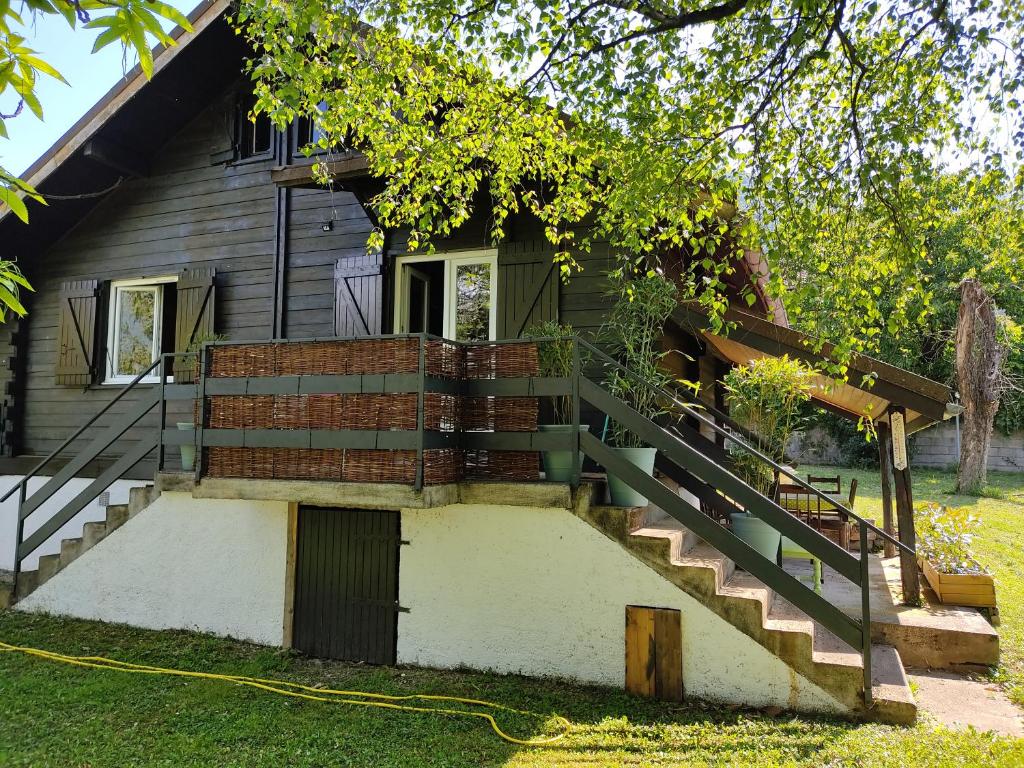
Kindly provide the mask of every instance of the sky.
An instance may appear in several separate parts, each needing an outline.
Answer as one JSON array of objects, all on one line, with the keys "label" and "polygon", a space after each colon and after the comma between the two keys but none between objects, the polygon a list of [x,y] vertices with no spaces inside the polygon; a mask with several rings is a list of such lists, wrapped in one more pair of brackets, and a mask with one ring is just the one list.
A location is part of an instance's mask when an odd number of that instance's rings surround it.
[{"label": "sky", "polygon": [[[0,162],[7,170],[19,175],[52,145],[120,79],[136,64],[134,57],[124,60],[119,45],[113,44],[95,54],[90,54],[96,35],[103,30],[71,29],[62,16],[52,16],[41,19],[29,30],[27,43],[64,76],[70,87],[50,78],[43,78],[37,89],[44,113],[44,120],[40,121],[26,109],[16,118],[6,121],[10,139],[0,141]],[[198,4],[198,0],[167,0],[169,4],[186,13]],[[5,103],[0,108],[4,112],[12,112],[14,105]]]}]

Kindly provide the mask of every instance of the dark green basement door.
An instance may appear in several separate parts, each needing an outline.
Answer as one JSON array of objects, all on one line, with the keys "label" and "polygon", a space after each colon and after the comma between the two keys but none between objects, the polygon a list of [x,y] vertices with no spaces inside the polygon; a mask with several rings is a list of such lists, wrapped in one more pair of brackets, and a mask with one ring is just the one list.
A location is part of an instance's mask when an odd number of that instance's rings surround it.
[{"label": "dark green basement door", "polygon": [[395,663],[398,602],[398,563],[400,540],[400,517],[398,511],[354,510],[300,506],[298,514],[293,640],[296,649],[314,656],[379,664]]}]

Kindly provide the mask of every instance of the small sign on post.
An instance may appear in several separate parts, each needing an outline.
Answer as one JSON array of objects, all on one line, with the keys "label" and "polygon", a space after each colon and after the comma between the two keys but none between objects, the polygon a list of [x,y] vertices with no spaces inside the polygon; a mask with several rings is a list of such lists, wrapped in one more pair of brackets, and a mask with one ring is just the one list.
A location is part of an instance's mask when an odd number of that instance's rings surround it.
[{"label": "small sign on post", "polygon": [[890,420],[894,469],[900,471],[907,469],[908,466],[906,436],[905,431],[905,415],[900,411],[892,411],[890,414]]}]

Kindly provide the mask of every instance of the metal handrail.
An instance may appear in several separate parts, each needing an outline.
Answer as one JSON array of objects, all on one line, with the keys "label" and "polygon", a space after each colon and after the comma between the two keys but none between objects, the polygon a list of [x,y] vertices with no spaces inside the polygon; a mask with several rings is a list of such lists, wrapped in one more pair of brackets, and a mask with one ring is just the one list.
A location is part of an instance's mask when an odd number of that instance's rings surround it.
[{"label": "metal handrail", "polygon": [[162,356],[150,365],[146,370],[139,374],[99,411],[80,427],[57,448],[48,455],[31,470],[16,484],[9,489],[0,499],[0,503],[7,500],[14,492],[24,485],[37,474],[51,461],[65,449],[87,429],[91,426],[128,392],[134,388],[143,379],[162,363]]},{"label": "metal handrail", "polygon": [[[790,477],[789,471],[742,439],[695,411],[685,402],[666,390],[640,377],[604,352],[583,339],[578,339],[579,343],[605,361],[638,380],[654,392],[669,399],[678,406],[687,414],[725,437],[756,457],[776,471]],[[864,523],[869,529],[906,552],[916,557],[916,550],[910,547],[855,513],[844,505],[798,477],[791,478],[799,485],[859,523]]]}]

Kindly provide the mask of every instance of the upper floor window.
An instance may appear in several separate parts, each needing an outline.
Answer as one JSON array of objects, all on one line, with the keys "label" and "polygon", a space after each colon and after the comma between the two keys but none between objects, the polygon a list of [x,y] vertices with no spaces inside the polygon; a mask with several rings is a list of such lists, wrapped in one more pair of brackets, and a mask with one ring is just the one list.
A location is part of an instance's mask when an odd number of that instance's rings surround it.
[{"label": "upper floor window", "polygon": [[[111,284],[109,309],[105,383],[127,383],[150,367],[159,357],[164,348],[165,326],[173,332],[173,309],[165,299],[169,295],[173,303],[174,294],[173,288],[176,277],[116,281]],[[158,380],[157,370],[143,381]],[[166,315],[169,310],[172,314],[168,323]]]},{"label": "upper floor window", "polygon": [[251,116],[256,99],[254,94],[248,93],[240,105],[238,123],[239,139],[238,143],[240,159],[244,159],[269,155],[272,151],[274,128],[269,116],[265,113],[261,113],[253,120]]},{"label": "upper floor window", "polygon": [[[324,135],[316,118],[311,116],[301,116],[295,122],[295,151],[300,152],[307,147],[311,147],[314,153],[325,150],[318,145]],[[322,113],[326,108],[326,102],[320,102],[317,109]]]}]

